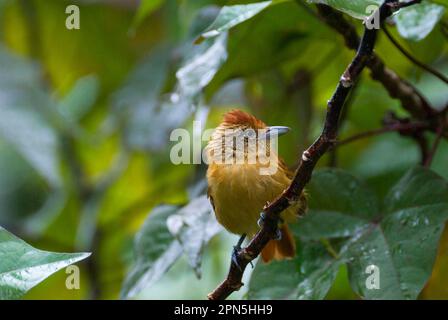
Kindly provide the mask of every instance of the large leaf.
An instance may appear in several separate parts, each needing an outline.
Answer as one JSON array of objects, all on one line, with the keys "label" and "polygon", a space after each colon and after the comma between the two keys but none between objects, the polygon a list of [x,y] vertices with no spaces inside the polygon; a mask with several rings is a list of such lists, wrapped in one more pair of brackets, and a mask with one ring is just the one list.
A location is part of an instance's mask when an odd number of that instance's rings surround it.
[{"label": "large leaf", "polygon": [[[421,290],[430,275],[444,221],[448,218],[448,185],[444,180],[432,172],[421,167],[409,170],[405,175],[390,191],[383,201],[382,210],[371,216],[365,215],[365,208],[354,205],[358,209],[356,216],[364,220],[363,225],[358,224],[351,234],[342,253],[348,260],[349,274],[353,288],[363,297],[371,299],[399,299],[404,298],[415,299]],[[349,193],[343,197],[334,190],[334,184],[328,182],[328,175],[334,174],[336,179],[351,179],[354,185],[357,180],[346,173],[338,171],[326,171],[316,174],[309,192],[314,195],[312,199],[313,211],[309,216],[309,220],[318,219],[322,210],[328,211],[327,202],[322,200],[321,194],[314,191],[324,192],[324,199],[328,201],[327,195],[336,194],[332,199],[334,208],[342,201],[350,201]],[[365,284],[367,276],[365,271],[368,265],[377,265],[380,271],[380,289],[367,289]],[[314,225],[313,233],[315,237],[321,237],[323,232],[328,229],[327,220],[320,217],[321,225]],[[359,185],[356,189],[363,189],[362,192],[369,193],[368,189]],[[348,214],[335,210],[344,216]],[[308,217],[302,222],[307,223]]]},{"label": "large leaf", "polygon": [[444,9],[442,6],[424,1],[420,4],[414,5],[400,10],[394,18],[397,25],[397,28],[401,36],[407,39],[418,41],[424,39],[433,29],[444,13]]},{"label": "large leaf", "polygon": [[178,82],[178,90],[181,97],[193,99],[199,94],[206,85],[208,85],[227,58],[227,52],[226,48],[227,42],[227,33],[223,33],[218,37],[204,42],[192,50],[191,56],[187,58],[182,67],[177,71],[176,75]]},{"label": "large leaf", "polygon": [[58,253],[42,251],[34,248],[5,230],[4,228],[0,227],[0,300],[9,299],[17,299],[24,295],[26,292],[59,270],[84,259],[91,255],[88,253]]},{"label": "large leaf", "polygon": [[195,42],[199,42],[207,38],[214,37],[251,18],[269,6],[274,1],[265,1],[261,2],[243,5],[224,6],[221,10],[215,21],[207,29]]},{"label": "large leaf", "polygon": [[[264,278],[269,278],[266,273],[282,278],[282,272],[299,272],[300,267],[312,262],[326,259],[328,265],[347,263],[350,281],[353,288],[361,297],[368,299],[416,299],[431,274],[438,243],[445,222],[448,218],[448,183],[430,170],[418,167],[410,170],[398,181],[381,203],[377,199],[374,193],[356,178],[341,170],[322,170],[315,173],[308,189],[310,196],[310,213],[298,223],[297,236],[303,240],[298,244],[298,257],[290,261],[258,266],[264,273]],[[322,298],[328,290],[330,284],[323,280],[333,279],[337,270],[336,266],[325,273],[318,268],[313,269],[318,275],[322,272],[320,280],[316,285],[316,278],[311,275],[296,274],[282,291],[273,285],[265,284],[266,290],[258,289],[254,297],[295,298]],[[365,269],[372,264],[379,268],[380,289],[367,289],[366,282],[369,275]],[[311,241],[322,241],[326,250],[317,250],[306,258],[301,258],[308,252]],[[308,294],[301,296],[294,291],[307,281],[310,283]],[[261,281],[259,277],[250,282]]]},{"label": "large leaf", "polygon": [[208,243],[221,229],[215,218],[209,201],[206,196],[200,196],[183,207],[164,205],[154,209],[135,238],[136,263],[124,282],[121,294],[122,298],[131,298],[152,285],[175,263],[183,252],[199,277],[203,250]]},{"label": "large leaf", "polygon": [[186,206],[181,209],[177,214],[170,216],[167,222],[168,228],[172,234],[176,237],[181,245],[190,265],[194,270],[199,279],[201,275],[201,266],[203,250],[210,240],[213,237],[222,230],[222,228],[215,219],[215,216],[209,200],[206,196],[202,196],[193,200]]}]

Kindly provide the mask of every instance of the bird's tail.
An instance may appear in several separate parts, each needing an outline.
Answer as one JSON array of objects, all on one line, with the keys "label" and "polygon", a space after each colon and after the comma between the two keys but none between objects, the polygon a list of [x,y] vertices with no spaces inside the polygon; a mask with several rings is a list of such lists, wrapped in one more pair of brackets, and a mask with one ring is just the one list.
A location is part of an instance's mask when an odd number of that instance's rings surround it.
[{"label": "bird's tail", "polygon": [[281,260],[287,258],[291,258],[295,256],[296,249],[295,242],[294,238],[287,225],[283,224],[280,229],[282,236],[280,240],[270,240],[261,253],[262,260],[267,263],[274,259]]}]

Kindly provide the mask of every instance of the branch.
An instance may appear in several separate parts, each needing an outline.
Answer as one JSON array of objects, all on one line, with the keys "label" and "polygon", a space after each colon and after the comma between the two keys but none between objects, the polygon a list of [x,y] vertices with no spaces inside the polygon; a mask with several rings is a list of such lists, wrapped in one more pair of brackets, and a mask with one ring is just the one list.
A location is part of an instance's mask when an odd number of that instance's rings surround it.
[{"label": "branch", "polygon": [[360,133],[340,141],[337,143],[336,148],[350,143],[358,140],[391,132],[398,132],[403,135],[410,135],[432,128],[429,124],[422,122],[399,123],[401,122],[395,124],[387,125],[384,127]]},{"label": "branch", "polygon": [[[348,114],[355,100],[357,89],[360,85],[361,81],[360,79],[353,87],[345,103],[345,105],[340,116],[339,123],[339,129],[343,126],[345,121],[347,120]],[[337,167],[338,163],[338,153],[337,148],[332,148],[330,151],[329,157],[329,161],[328,166],[331,167]],[[336,134],[339,134],[339,130],[338,133]]]},{"label": "branch", "polygon": [[[369,62],[372,56],[378,30],[365,28],[363,36],[355,56],[340,79],[335,91],[327,106],[327,112],[323,131],[319,137],[307,150],[303,152],[301,162],[289,187],[275,200],[264,208],[262,214],[264,218],[264,222],[261,229],[250,242],[247,247],[240,250],[237,254],[237,259],[239,263],[239,267],[232,262],[226,279],[211,293],[207,296],[211,300],[219,300],[227,298],[230,294],[239,289],[243,285],[241,281],[246,266],[259,255],[261,251],[271,239],[274,239],[277,228],[280,213],[297,202],[306,184],[310,181],[314,168],[321,157],[335,142],[338,128],[339,118],[347,97],[360,73]],[[385,0],[379,9],[381,21],[382,22],[393,13],[388,4],[396,1],[398,0]]]},{"label": "branch", "polygon": [[432,68],[418,60],[414,57],[401,46],[396,39],[393,38],[393,37],[386,27],[383,27],[383,30],[387,37],[396,48],[407,58],[413,63],[424,70],[432,74],[447,84],[448,84],[448,77],[445,76],[440,72]]},{"label": "branch", "polygon": [[[405,80],[401,78],[392,70],[386,67],[383,61],[374,53],[366,65],[371,71],[372,78],[380,82],[388,92],[391,97],[400,100],[403,107],[412,115],[417,118],[428,118],[436,113],[425,99],[415,87]],[[340,12],[326,5],[317,4],[318,17],[333,29],[343,36],[347,47],[354,50],[359,47],[359,38],[355,26],[348,21]],[[302,5],[301,0],[297,2]]]}]

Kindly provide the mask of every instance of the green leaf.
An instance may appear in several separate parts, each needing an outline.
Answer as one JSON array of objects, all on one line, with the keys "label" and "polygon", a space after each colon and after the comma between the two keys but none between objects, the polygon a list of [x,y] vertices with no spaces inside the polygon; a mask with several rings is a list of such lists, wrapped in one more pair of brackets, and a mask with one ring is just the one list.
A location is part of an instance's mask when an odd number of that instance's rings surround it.
[{"label": "green leaf", "polygon": [[182,67],[177,71],[176,75],[178,82],[178,94],[180,98],[195,99],[200,94],[204,87],[208,85],[223,64],[227,58],[227,33],[224,33],[217,37],[204,42],[193,50],[193,54],[184,62]]},{"label": "green leaf", "polygon": [[[326,170],[315,173],[309,189],[311,199],[311,213],[300,222],[305,228],[305,236],[309,238],[327,237],[333,241],[342,234],[337,232],[340,225],[336,223],[332,234],[330,225],[336,222],[321,215],[331,210],[346,218],[354,213],[350,210],[341,210],[341,203],[352,202],[350,207],[363,222],[355,221],[346,226],[347,232],[341,233],[348,237],[338,255],[348,260],[349,275],[353,289],[365,299],[415,299],[430,276],[436,253],[438,241],[445,222],[448,217],[448,184],[440,177],[428,170],[418,167],[407,172],[389,192],[382,204],[382,210],[374,214],[371,209],[380,208],[380,203],[360,206],[360,194],[368,195],[369,190],[348,174],[341,171]],[[367,279],[366,268],[370,265],[377,265],[380,271],[380,289],[367,289],[365,284]],[[346,192],[333,189],[338,186],[330,180],[330,175],[334,175],[333,179],[344,181]],[[351,197],[349,190],[350,179],[356,187]],[[317,218],[321,224],[313,223],[313,230],[308,225]],[[370,196],[368,201],[373,201],[374,197]]]},{"label": "green leaf", "polygon": [[353,17],[359,19],[363,19],[371,15],[373,13],[367,8],[370,6],[374,6],[379,7],[383,2],[383,0],[324,0],[309,0],[309,2],[314,3],[319,3],[328,5]]},{"label": "green leaf", "polygon": [[362,182],[343,171],[338,169],[320,170],[316,172],[311,183],[307,189],[310,194],[309,205],[311,212],[303,219],[299,220],[300,230],[300,236],[309,239],[317,240],[323,238],[336,238],[352,236],[361,228],[365,225],[365,220],[374,220],[378,212],[378,204],[376,198],[368,188]]},{"label": "green leaf", "polygon": [[[249,297],[257,298],[321,299],[326,295],[341,265],[347,264],[351,286],[357,294],[366,299],[416,299],[431,274],[439,240],[445,222],[448,218],[448,183],[432,171],[419,167],[408,171],[391,189],[381,203],[369,188],[350,174],[341,170],[328,169],[316,171],[308,187],[310,211],[293,229],[297,239],[297,257],[292,260],[276,262],[269,264],[258,264],[251,279]],[[366,282],[370,274],[365,270],[372,265],[378,266],[380,289],[367,289]]]},{"label": "green leaf", "polygon": [[183,251],[187,258],[190,265],[194,270],[199,279],[201,276],[201,266],[203,250],[210,240],[223,229],[217,222],[212,208],[209,199],[204,195],[193,200],[186,206],[179,210],[179,212],[169,217],[167,221],[168,228],[173,236],[177,239],[182,246]]},{"label": "green leaf", "polygon": [[[354,259],[353,264],[349,265],[350,275],[355,290],[367,298],[384,299],[395,299],[400,298],[415,299],[420,292],[430,275],[443,225],[448,216],[448,187],[446,182],[431,171],[420,168],[416,168],[409,171],[390,191],[383,202],[384,212],[380,223],[370,224],[354,246],[350,250]],[[383,285],[380,290],[366,290],[365,284],[365,273],[361,274],[368,264],[374,264],[380,267]]]},{"label": "green leaf", "polygon": [[444,13],[444,9],[442,6],[424,1],[420,4],[401,9],[394,17],[398,30],[401,36],[407,39],[415,41],[419,41],[425,38],[433,29]]},{"label": "green leaf", "polygon": [[212,24],[195,42],[198,43],[208,38],[214,37],[219,35],[223,32],[228,30],[241,23],[253,17],[273,3],[273,1],[265,1],[261,2],[244,5],[224,6],[221,10],[215,21]]},{"label": "green leaf", "polygon": [[59,270],[84,259],[90,256],[90,253],[58,253],[42,251],[34,248],[13,235],[0,226],[0,300],[11,299],[19,299],[28,291],[51,275]]},{"label": "green leaf", "polygon": [[47,93],[42,87],[39,69],[33,64],[12,54],[0,45],[0,137],[6,140],[33,168],[53,186],[58,186],[62,183],[59,168],[58,139],[57,133],[44,115],[53,103]]},{"label": "green leaf", "polygon": [[298,254],[294,259],[290,260],[275,261],[268,264],[259,262],[253,272],[250,280],[248,294],[248,299],[291,299],[312,300],[323,299],[329,290],[338,272],[339,268],[343,261],[332,257],[320,242],[312,241],[302,241],[297,244],[298,248]]},{"label": "green leaf", "polygon": [[149,287],[162,277],[177,260],[182,255],[182,248],[178,241],[174,239],[168,229],[166,224],[168,217],[177,211],[179,207],[164,205],[156,208],[152,211],[141,229],[136,236],[134,245],[136,257],[136,261],[132,269],[128,274],[124,282],[121,293],[121,297],[126,299],[134,297],[147,287]]},{"label": "green leaf", "polygon": [[121,298],[133,298],[143,290],[154,284],[176,261],[184,252],[189,263],[193,268],[199,278],[201,274],[200,270],[203,251],[208,242],[222,229],[216,220],[209,201],[206,196],[200,196],[183,207],[164,205],[154,209],[135,238],[136,263],[126,278],[121,293]]}]

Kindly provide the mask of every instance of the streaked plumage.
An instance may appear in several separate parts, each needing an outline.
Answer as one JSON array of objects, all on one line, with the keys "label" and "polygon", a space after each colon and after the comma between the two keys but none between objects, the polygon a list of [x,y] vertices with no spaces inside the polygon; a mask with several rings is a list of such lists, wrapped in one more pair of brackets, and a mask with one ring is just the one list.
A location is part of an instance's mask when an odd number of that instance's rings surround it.
[{"label": "streaked plumage", "polygon": [[[244,163],[240,164],[224,164],[210,163],[208,168],[207,175],[209,187],[208,193],[214,208],[217,219],[229,232],[240,235],[245,234],[252,238],[259,229],[257,222],[260,217],[260,213],[267,202],[272,201],[288,187],[291,181],[292,175],[284,163],[273,151],[269,150],[271,158],[278,164],[278,169],[273,175],[261,175],[259,169],[267,166],[258,162],[253,164]],[[262,253],[263,261],[269,261],[275,258],[292,257],[295,252],[295,242],[287,227],[287,223],[295,222],[298,216],[303,214],[306,209],[306,197],[302,195],[301,200],[294,206],[287,209],[280,215],[285,223],[281,225],[282,239],[271,241]],[[222,122],[216,129],[207,147],[208,158],[212,158],[211,150],[217,150],[221,149],[223,153],[227,147],[235,150],[235,146],[223,146],[222,139],[226,133],[226,129],[244,130],[250,128],[255,130],[267,128],[264,122],[240,110],[233,110],[225,115]],[[256,150],[249,149],[246,153],[256,152]],[[228,148],[230,155],[232,155],[232,150]]]}]

